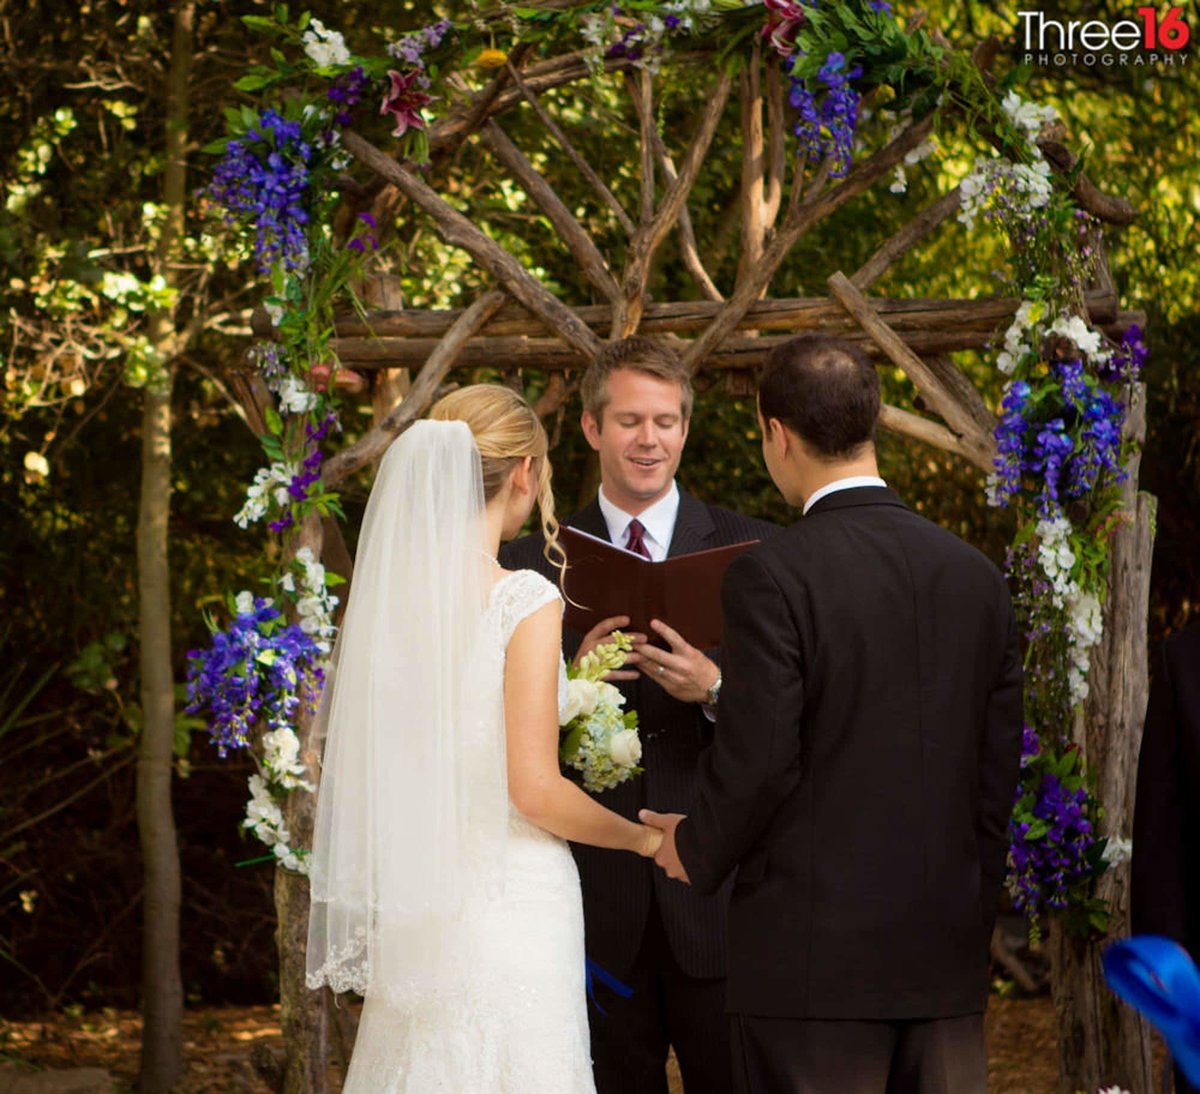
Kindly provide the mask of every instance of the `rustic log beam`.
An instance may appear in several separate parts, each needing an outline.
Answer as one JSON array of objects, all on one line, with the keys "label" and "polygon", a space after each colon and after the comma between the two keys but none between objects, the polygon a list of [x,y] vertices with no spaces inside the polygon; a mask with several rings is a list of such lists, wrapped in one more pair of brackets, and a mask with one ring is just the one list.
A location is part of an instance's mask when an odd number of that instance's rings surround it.
[{"label": "rustic log beam", "polygon": [[933,374],[967,412],[977,427],[988,436],[994,432],[996,424],[996,417],[987,407],[978,391],[962,370],[947,354],[932,354],[925,358],[926,363]]},{"label": "rustic log beam", "polygon": [[[463,349],[455,367],[470,368],[486,366],[505,373],[525,368],[551,371],[585,369],[594,355],[581,353],[552,337],[497,336],[473,338]],[[397,366],[419,368],[439,344],[436,338],[405,337],[401,338],[346,338],[336,342],[333,348],[345,363],[360,371]],[[790,333],[755,337],[733,335],[701,360],[698,367],[707,370],[749,369],[761,364],[772,347],[795,335]],[[903,339],[914,352],[923,357],[963,350],[981,350],[991,342],[995,333],[984,330],[929,330],[906,331]],[[836,332],[877,359],[886,356],[865,332],[852,323],[842,323]],[[1139,313],[1122,313],[1118,325],[1102,328],[1110,337],[1118,337],[1130,323],[1144,317]],[[682,354],[693,343],[667,335]]]},{"label": "rustic log beam", "polygon": [[[877,298],[872,301],[881,316],[897,331],[977,332],[969,344],[973,347],[984,345],[1015,313],[1021,301],[1015,297],[976,299]],[[856,328],[839,302],[826,297],[757,300],[740,319],[735,330],[790,331],[816,330],[851,331]],[[439,338],[462,313],[462,309],[399,310],[340,315],[334,323],[338,338]],[[647,305],[640,329],[647,334],[684,334],[702,331],[722,307],[718,301],[683,301]],[[479,334],[489,337],[512,336],[548,337],[554,331],[520,305],[505,305]],[[1116,326],[1118,334],[1134,322],[1144,323],[1143,312],[1122,312],[1108,323],[1098,318],[1095,307],[1108,299],[1101,293],[1086,296],[1090,320],[1103,328]],[[612,306],[600,304],[574,308],[576,317],[595,332],[611,328]],[[253,329],[257,336],[270,339],[276,333],[266,312],[254,312]]]},{"label": "rustic log beam", "polygon": [[[1132,442],[1121,492],[1120,522],[1112,534],[1101,639],[1092,650],[1088,675],[1089,691],[1081,718],[1077,718],[1072,738],[1080,745],[1105,813],[1098,836],[1130,836],[1137,764],[1149,687],[1147,625],[1156,504],[1154,497],[1138,489],[1138,471],[1146,424],[1144,384],[1130,390],[1130,407],[1123,433]],[[1124,1090],[1154,1091],[1152,1037],[1144,1021],[1132,1009],[1119,1003],[1107,988],[1100,961],[1104,942],[1068,936],[1057,919],[1051,937],[1052,992],[1060,1047],[1060,1085],[1063,1090],[1091,1089],[1112,1082]],[[1130,869],[1128,863],[1108,868],[1096,882],[1096,897],[1109,903],[1108,941],[1129,933]]]},{"label": "rustic log beam", "polygon": [[588,161],[584,158],[521,76],[518,70],[512,66],[511,59],[508,64],[510,77],[534,111],[543,125],[557,141],[580,173],[589,183],[612,212],[628,237],[632,237],[636,229],[624,208]]},{"label": "rustic log beam", "polygon": [[[1104,194],[1085,173],[1080,172],[1072,189],[1072,194],[1080,206],[1104,222],[1123,226],[1131,223],[1138,217],[1138,210],[1127,200]],[[1047,160],[1056,171],[1067,176],[1077,167],[1078,159],[1065,145],[1053,140],[1039,140],[1038,144]]]},{"label": "rustic log beam", "polygon": [[583,273],[605,298],[615,303],[620,299],[621,292],[604,258],[589,235],[550,185],[494,119],[489,119],[481,129],[484,139],[496,157],[518,182],[530,198],[548,218],[559,236],[577,260]]},{"label": "rustic log beam", "polygon": [[[705,106],[697,129],[680,165],[678,174],[649,223],[640,226],[628,248],[622,286],[626,300],[626,309],[618,329],[620,337],[636,331],[641,318],[650,265],[657,248],[676,223],[696,180],[714,136],[732,85],[732,77],[723,69]],[[644,120],[650,113],[650,104],[643,97],[642,114]],[[653,137],[643,134],[652,158]]]},{"label": "rustic log beam", "polygon": [[[814,225],[866,189],[903,159],[904,155],[926,138],[933,125],[933,114],[922,121],[908,127],[884,148],[866,161],[855,166],[839,184],[826,190],[810,187],[810,197],[789,212],[782,226],[766,247],[758,269],[742,280],[703,333],[688,350],[683,362],[694,371],[733,330],[770,282],[779,265],[802,235]],[[828,170],[828,160],[817,175],[818,182]]]},{"label": "rustic log beam", "polygon": [[[686,201],[680,212],[678,224],[681,258],[704,299],[721,302],[724,297],[709,274],[700,255]],[[654,128],[652,134],[657,165],[667,185],[672,185],[678,176],[673,160],[658,131]],[[646,316],[643,311],[643,323]]]},{"label": "rustic log beam", "polygon": [[857,288],[864,291],[877,280],[901,257],[929,235],[946,219],[957,211],[961,204],[961,191],[959,187],[955,187],[908,222],[879,248],[850,279]]},{"label": "rustic log beam", "polygon": [[766,63],[766,97],[768,125],[768,140],[764,202],[764,224],[767,231],[774,227],[781,206],[786,168],[786,143],[784,119],[782,78],[778,56],[771,56]]},{"label": "rustic log beam", "polygon": [[879,426],[891,432],[917,440],[937,448],[972,460],[972,453],[959,436],[942,424],[893,406],[886,404],[882,404],[878,420]]},{"label": "rustic log beam", "polygon": [[[430,134],[430,154],[436,153],[440,156],[451,156],[471,134],[479,129],[495,110],[497,100],[509,81],[511,70],[519,67],[533,47],[532,43],[518,43],[509,56],[507,66],[498,72],[483,91],[472,97],[468,108],[453,128],[448,126],[442,131]],[[469,90],[460,79],[456,85],[470,96]]]},{"label": "rustic log beam", "polygon": [[396,437],[423,413],[433,399],[449,369],[456,363],[464,346],[506,299],[505,292],[491,289],[467,308],[426,359],[406,398],[369,432],[353,444],[326,460],[322,466],[322,479],[327,487],[334,488],[353,472],[380,457]]},{"label": "rustic log beam", "polygon": [[438,195],[408,168],[398,163],[352,130],[343,133],[343,146],[356,158],[393,184],[434,220],[440,234],[447,242],[468,252],[514,297],[540,318],[561,337],[583,353],[595,354],[599,347],[599,339],[571,310],[527,272],[520,263]]},{"label": "rustic log beam", "polygon": [[987,471],[992,471],[995,454],[995,439],[980,427],[971,412],[905,342],[902,338],[883,321],[876,310],[842,273],[836,271],[828,280],[829,287],[848,312],[889,358],[909,376],[933,411],[941,416],[952,430],[962,438],[972,463]]},{"label": "rustic log beam", "polygon": [[739,76],[739,101],[742,138],[742,154],[739,219],[741,239],[738,269],[736,279],[739,283],[756,268],[762,257],[766,227],[764,189],[764,140],[760,78],[760,50],[756,42],[749,61]]}]

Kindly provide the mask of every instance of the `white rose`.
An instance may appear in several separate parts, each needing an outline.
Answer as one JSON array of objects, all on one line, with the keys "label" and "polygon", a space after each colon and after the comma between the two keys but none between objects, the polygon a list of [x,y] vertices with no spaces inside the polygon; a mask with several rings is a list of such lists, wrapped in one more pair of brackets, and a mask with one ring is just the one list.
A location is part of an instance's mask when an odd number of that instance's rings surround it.
[{"label": "white rose", "polygon": [[248,614],[254,611],[254,598],[252,592],[244,590],[237,595],[235,602],[236,610],[239,615],[243,615]]},{"label": "white rose", "polygon": [[642,754],[642,746],[636,729],[626,729],[613,734],[609,743],[609,755],[613,762],[622,767],[633,767],[640,761]]},{"label": "white rose", "polygon": [[581,679],[573,679],[568,682],[566,707],[559,723],[565,725],[579,715],[587,716],[591,715],[595,709],[598,699],[597,685],[589,681]]},{"label": "white rose", "polygon": [[597,691],[597,703],[619,708],[624,707],[625,697],[617,687],[605,681],[599,681],[594,685]]}]

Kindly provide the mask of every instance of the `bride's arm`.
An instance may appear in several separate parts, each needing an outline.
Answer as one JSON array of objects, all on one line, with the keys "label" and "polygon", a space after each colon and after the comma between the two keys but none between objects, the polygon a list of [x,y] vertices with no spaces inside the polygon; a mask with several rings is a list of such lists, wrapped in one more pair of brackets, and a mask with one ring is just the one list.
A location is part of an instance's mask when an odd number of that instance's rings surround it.
[{"label": "bride's arm", "polygon": [[508,645],[505,674],[505,708],[508,786],[511,802],[531,822],[563,838],[593,846],[634,851],[644,856],[653,856],[661,840],[661,831],[628,820],[598,803],[575,784],[562,776],[559,764],[558,690],[562,603],[553,600],[519,623]]}]

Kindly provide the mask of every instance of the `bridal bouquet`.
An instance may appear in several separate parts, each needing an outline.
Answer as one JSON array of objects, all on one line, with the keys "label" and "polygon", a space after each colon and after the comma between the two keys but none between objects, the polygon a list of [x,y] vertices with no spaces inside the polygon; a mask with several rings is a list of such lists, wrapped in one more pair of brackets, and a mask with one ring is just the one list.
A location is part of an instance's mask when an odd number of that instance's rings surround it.
[{"label": "bridal bouquet", "polygon": [[633,643],[628,636],[615,631],[613,641],[596,647],[581,659],[579,665],[568,667],[568,692],[566,708],[560,720],[561,729],[560,760],[569,775],[576,771],[584,788],[594,793],[615,787],[643,770],[637,764],[643,754],[637,728],[637,712],[621,710],[626,699],[617,688],[603,679],[608,672],[621,668]]}]

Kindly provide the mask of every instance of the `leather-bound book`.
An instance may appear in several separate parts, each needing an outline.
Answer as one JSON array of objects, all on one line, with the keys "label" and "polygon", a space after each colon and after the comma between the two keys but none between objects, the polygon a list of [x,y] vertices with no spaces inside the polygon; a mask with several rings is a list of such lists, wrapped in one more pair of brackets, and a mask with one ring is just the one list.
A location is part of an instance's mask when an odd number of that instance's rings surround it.
[{"label": "leather-bound book", "polygon": [[632,621],[624,630],[646,634],[652,642],[662,643],[648,623],[655,618],[677,630],[688,643],[702,650],[720,645],[721,623],[720,588],[725,569],[734,558],[760,541],[753,540],[653,562],[640,555],[569,526],[560,527],[559,539],[567,555],[568,567],[564,583],[566,597],[565,624],[584,634],[603,618],[627,614]]}]

